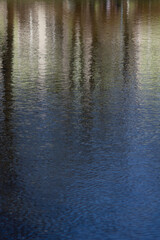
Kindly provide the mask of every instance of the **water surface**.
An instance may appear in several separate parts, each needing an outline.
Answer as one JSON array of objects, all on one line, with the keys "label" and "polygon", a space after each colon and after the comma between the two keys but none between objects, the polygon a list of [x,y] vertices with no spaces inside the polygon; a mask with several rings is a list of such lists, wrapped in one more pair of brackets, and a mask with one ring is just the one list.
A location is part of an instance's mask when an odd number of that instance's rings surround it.
[{"label": "water surface", "polygon": [[0,7],[0,235],[3,240],[110,240],[160,240],[160,234],[160,57],[160,0],[123,0],[52,0],[40,1],[28,0],[0,0]]}]

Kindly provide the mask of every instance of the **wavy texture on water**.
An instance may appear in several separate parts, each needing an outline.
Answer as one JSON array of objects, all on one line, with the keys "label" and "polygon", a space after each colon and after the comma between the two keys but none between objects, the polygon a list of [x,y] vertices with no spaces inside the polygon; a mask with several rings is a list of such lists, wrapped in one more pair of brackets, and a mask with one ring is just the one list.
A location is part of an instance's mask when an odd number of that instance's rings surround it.
[{"label": "wavy texture on water", "polygon": [[156,0],[130,0],[126,1],[116,0],[62,0],[30,1],[20,0],[0,0],[0,7],[0,235],[2,240],[63,240],[100,240],[104,239],[127,240],[159,240],[160,232],[160,190],[159,172],[160,164],[159,160],[160,150],[159,142],[160,138],[160,95],[159,91],[160,69],[160,35],[159,18],[160,2]]}]

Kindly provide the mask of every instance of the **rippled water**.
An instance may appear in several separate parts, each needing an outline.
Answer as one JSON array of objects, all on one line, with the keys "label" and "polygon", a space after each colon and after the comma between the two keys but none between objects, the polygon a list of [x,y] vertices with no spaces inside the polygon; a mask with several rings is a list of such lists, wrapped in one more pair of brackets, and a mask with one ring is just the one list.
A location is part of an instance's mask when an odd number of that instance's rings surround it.
[{"label": "rippled water", "polygon": [[112,240],[160,240],[160,234],[160,20],[159,16],[160,8],[160,0],[105,0],[48,0],[44,1],[24,0],[0,0],[0,7],[0,235],[2,240]]}]

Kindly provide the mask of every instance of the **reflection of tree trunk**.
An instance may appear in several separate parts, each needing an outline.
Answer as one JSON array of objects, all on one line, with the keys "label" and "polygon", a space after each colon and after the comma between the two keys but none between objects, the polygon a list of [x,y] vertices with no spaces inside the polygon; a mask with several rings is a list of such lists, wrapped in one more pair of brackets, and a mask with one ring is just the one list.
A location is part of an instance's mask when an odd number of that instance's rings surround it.
[{"label": "reflection of tree trunk", "polygon": [[127,9],[127,1],[124,1],[123,4],[123,19],[124,33],[123,31],[124,37],[124,51],[123,49],[124,53],[123,66],[123,73],[124,79],[126,82],[128,75],[128,71],[129,71],[128,67],[129,63],[129,29],[128,24]]},{"label": "reflection of tree trunk", "polygon": [[12,72],[12,60],[13,36],[13,5],[9,2],[7,5],[8,20],[7,27],[7,39],[5,49],[3,56],[3,60],[2,61],[3,65],[4,83],[4,111],[6,125],[8,121],[9,122],[11,114],[12,96],[12,90],[11,86],[12,82],[12,76],[11,78]]},{"label": "reflection of tree trunk", "polygon": [[8,19],[6,33],[7,31],[7,37],[3,56],[2,57],[3,74],[4,78],[4,91],[3,102],[4,122],[2,140],[2,149],[5,149],[4,150],[1,154],[2,164],[1,162],[1,167],[3,182],[4,186],[2,187],[5,188],[7,183],[7,188],[12,186],[12,179],[14,178],[11,165],[12,163],[13,157],[12,142],[13,138],[12,133],[11,119],[12,113],[12,100],[13,102],[12,95],[12,64],[13,42],[13,11],[14,11],[12,2],[8,1],[7,4],[7,15]]}]

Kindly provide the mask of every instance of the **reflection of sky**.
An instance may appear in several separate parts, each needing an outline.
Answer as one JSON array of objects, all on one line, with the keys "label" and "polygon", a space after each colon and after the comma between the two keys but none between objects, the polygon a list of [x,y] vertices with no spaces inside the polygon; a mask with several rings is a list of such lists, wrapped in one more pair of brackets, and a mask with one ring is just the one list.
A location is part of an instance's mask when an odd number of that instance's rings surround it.
[{"label": "reflection of sky", "polygon": [[[127,4],[127,16],[124,7],[123,28],[120,28],[121,10],[111,1],[107,1],[105,11],[110,11],[110,21],[107,16],[99,13],[105,3],[101,0],[94,9],[88,2],[87,7],[78,3],[72,7],[71,1],[64,1],[63,4],[57,2],[26,5],[24,19],[16,10],[14,18],[13,61],[12,83],[13,99],[11,118],[9,119],[12,132],[12,170],[15,175],[15,187],[11,187],[6,197],[2,186],[2,201],[3,235],[8,234],[9,239],[20,239],[24,236],[28,239],[101,239],[159,239],[159,217],[159,129],[159,106],[157,65],[158,56],[153,53],[159,48],[156,43],[155,22],[152,27],[151,21],[145,25],[145,20],[132,22],[129,9],[134,5]],[[146,75],[145,66],[150,66]],[[13,234],[12,225],[15,230]]]}]

